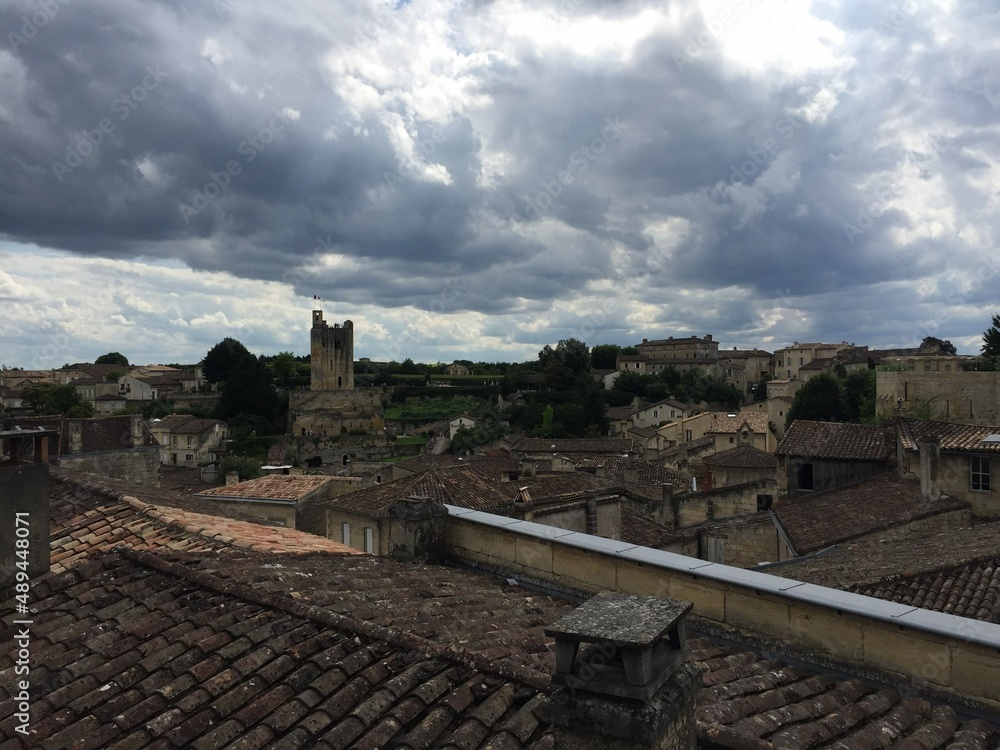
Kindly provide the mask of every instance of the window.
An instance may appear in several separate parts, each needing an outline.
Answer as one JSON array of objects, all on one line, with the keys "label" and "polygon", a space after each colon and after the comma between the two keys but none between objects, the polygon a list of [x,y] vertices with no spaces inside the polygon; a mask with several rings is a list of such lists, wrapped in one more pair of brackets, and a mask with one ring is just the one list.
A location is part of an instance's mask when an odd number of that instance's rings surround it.
[{"label": "window", "polygon": [[685,441],[687,442],[691,442],[692,440],[692,431],[690,430],[685,430]]},{"label": "window", "polygon": [[804,364],[804,359],[803,357],[799,357],[799,364],[800,366]]},{"label": "window", "polygon": [[798,480],[798,489],[801,491],[811,491],[814,489],[813,466],[811,463],[805,463],[799,466],[797,474]]},{"label": "window", "polygon": [[193,462],[194,460],[194,455],[192,454],[185,454],[185,461],[188,462]]},{"label": "window", "polygon": [[373,528],[367,527],[364,530],[364,552],[371,554],[374,553]]},{"label": "window", "polygon": [[758,512],[769,510],[772,508],[773,500],[773,495],[765,495],[759,494],[757,497],[757,508]]},{"label": "window", "polygon": [[733,436],[729,436],[729,443],[732,444],[735,442],[735,438]]},{"label": "window", "polygon": [[659,416],[659,411],[657,410],[653,410],[653,418],[658,418]]},{"label": "window", "polygon": [[990,458],[983,456],[972,456],[970,459],[970,490],[991,492],[991,485]]},{"label": "window", "polygon": [[350,546],[351,541],[350,524],[347,522],[343,522],[341,525],[342,539],[342,543],[346,545]]}]

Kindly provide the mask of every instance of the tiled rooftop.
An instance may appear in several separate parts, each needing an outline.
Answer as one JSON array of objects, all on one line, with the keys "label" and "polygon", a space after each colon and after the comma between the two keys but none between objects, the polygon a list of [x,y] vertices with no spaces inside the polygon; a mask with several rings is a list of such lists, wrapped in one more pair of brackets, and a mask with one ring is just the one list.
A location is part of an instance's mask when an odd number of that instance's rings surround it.
[{"label": "tiled rooftop", "polygon": [[640,484],[657,485],[668,484],[685,488],[689,485],[690,479],[682,474],[641,459],[632,459],[617,457],[605,457],[597,458],[577,458],[577,465],[581,467],[603,467],[603,477],[620,481],[624,479],[626,471],[630,468],[634,468],[636,472],[636,482]]},{"label": "tiled rooftop", "polygon": [[212,487],[201,491],[196,495],[207,497],[288,500],[294,501],[302,499],[329,483],[339,481],[336,477],[320,475],[289,475],[273,474],[237,483],[232,485]]},{"label": "tiled rooftop", "polygon": [[503,507],[511,503],[511,498],[502,488],[502,484],[478,471],[474,464],[435,469],[341,495],[321,503],[333,507],[377,517],[383,517],[396,502],[408,497],[427,497],[445,503],[478,510],[488,510]]},{"label": "tiled rooftop", "polygon": [[522,437],[514,443],[511,450],[523,453],[595,453],[624,454],[634,449],[633,439],[619,438],[597,438],[565,439],[534,438]]},{"label": "tiled rooftop", "polygon": [[928,501],[921,496],[919,481],[900,478],[894,475],[887,475],[844,488],[803,496],[780,503],[774,508],[774,512],[798,554],[808,554],[840,542],[847,541],[945,512],[969,508],[969,503],[960,500],[944,497],[936,501]]},{"label": "tiled rooftop", "polygon": [[756,411],[749,411],[745,412],[712,412],[711,422],[707,432],[712,433],[736,433],[746,424],[756,433],[765,433],[769,430],[768,417],[767,413]]},{"label": "tiled rooftop", "polygon": [[151,429],[164,429],[169,430],[171,434],[200,434],[214,429],[216,425],[225,426],[225,422],[214,419],[196,417],[189,415],[168,415],[150,423]]},{"label": "tiled rooftop", "polygon": [[652,548],[662,548],[675,540],[675,534],[668,528],[626,507],[621,508],[621,541]]},{"label": "tiled rooftop", "polygon": [[875,583],[849,588],[854,592],[922,608],[1000,624],[1000,553],[961,565],[953,566],[941,570],[909,575],[904,574],[896,575]]},{"label": "tiled rooftop", "polygon": [[780,456],[797,456],[826,459],[882,461],[887,459],[894,450],[894,437],[891,431],[873,425],[795,420],[779,444],[776,454]]},{"label": "tiled rooftop", "polygon": [[1000,441],[983,442],[988,436],[1000,434],[1000,426],[979,426],[927,420],[899,418],[900,439],[905,449],[918,450],[918,443],[930,437],[938,437],[941,451],[951,451],[985,453],[1000,453]]},{"label": "tiled rooftop", "polygon": [[615,495],[623,490],[622,482],[608,477],[600,477],[590,472],[576,472],[559,472],[541,475],[531,478],[522,478],[499,486],[512,500],[517,494],[520,487],[528,487],[531,499],[536,502],[551,502],[559,500],[570,500],[595,494]]},{"label": "tiled rooftop", "polygon": [[958,567],[996,555],[1000,536],[1000,522],[900,539],[883,540],[876,536],[841,544],[826,554],[781,565],[767,571],[786,577],[841,589],[870,584],[895,576],[914,576],[951,567]]},{"label": "tiled rooftop", "polygon": [[[54,572],[60,572],[84,561],[91,555],[122,545],[144,550],[176,550],[221,553],[237,549],[273,552],[324,552],[355,555],[358,551],[321,537],[303,532],[224,516],[206,514],[175,506],[157,503],[156,498],[167,494],[132,486],[132,491],[142,495],[148,502],[112,489],[116,482],[64,470],[52,470],[53,479],[50,500],[51,567]],[[177,495],[173,500],[189,509],[201,504]]]},{"label": "tiled rooftop", "polygon": [[735,468],[771,469],[776,469],[779,463],[776,457],[772,454],[748,445],[743,445],[735,448],[714,454],[705,458],[704,463],[714,467]]}]

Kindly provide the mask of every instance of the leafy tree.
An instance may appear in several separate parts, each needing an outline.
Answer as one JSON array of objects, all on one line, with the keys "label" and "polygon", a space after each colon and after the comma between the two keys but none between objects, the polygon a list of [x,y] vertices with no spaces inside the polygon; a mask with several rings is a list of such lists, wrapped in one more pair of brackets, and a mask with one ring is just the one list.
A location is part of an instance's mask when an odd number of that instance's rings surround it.
[{"label": "leafy tree", "polygon": [[406,358],[401,365],[401,372],[405,374],[416,374],[420,372],[417,366],[411,358]]},{"label": "leafy tree", "polygon": [[841,402],[840,386],[837,380],[826,374],[820,374],[807,381],[798,391],[786,417],[786,427],[797,419],[819,421],[839,421],[843,419],[843,410]]},{"label": "leafy tree", "polygon": [[547,344],[538,354],[539,364],[543,371],[550,362],[556,359],[570,369],[574,376],[590,373],[591,363],[590,351],[585,343],[574,338],[560,340],[555,349]]},{"label": "leafy tree", "polygon": [[876,371],[867,369],[849,373],[844,379],[842,385],[842,397],[843,417],[845,421],[870,423],[874,421],[875,415],[876,383]]},{"label": "leafy tree", "polygon": [[638,348],[634,346],[626,346],[621,349],[620,354],[625,355],[635,355],[639,354]]},{"label": "leafy tree", "polygon": [[742,396],[738,389],[722,380],[717,380],[710,377],[705,377],[698,384],[698,391],[697,395],[698,401],[703,401],[713,404],[718,404],[732,410],[738,409],[742,401]]},{"label": "leafy tree", "polygon": [[243,456],[227,456],[220,461],[219,472],[223,480],[226,474],[233,471],[238,473],[240,482],[260,477],[260,464],[253,459]]},{"label": "leafy tree", "polygon": [[764,373],[758,383],[753,387],[754,402],[766,401],[767,397],[767,383],[773,379],[769,373]]},{"label": "leafy tree", "polygon": [[543,382],[546,387],[555,390],[568,390],[572,388],[575,381],[574,376],[574,372],[566,365],[558,359],[552,359],[545,366],[543,372]]},{"label": "leafy tree", "polygon": [[920,349],[936,349],[941,355],[957,355],[957,350],[950,340],[943,340],[939,338],[931,336],[927,336],[921,341]]},{"label": "leafy tree", "polygon": [[227,337],[210,349],[202,362],[204,373],[207,380],[212,383],[217,383],[223,381],[228,381],[233,370],[240,366],[245,358],[253,356],[242,343],[232,337]]},{"label": "leafy tree", "polygon": [[293,380],[299,375],[299,361],[293,353],[286,351],[280,353],[269,359],[266,363],[273,379],[279,386],[285,389],[289,389],[293,387]]},{"label": "leafy tree", "polygon": [[667,386],[672,394],[673,394],[681,382],[681,375],[673,365],[669,365],[660,372],[658,376]]},{"label": "leafy tree", "polygon": [[620,346],[612,344],[600,344],[592,347],[590,352],[591,362],[592,369],[615,369],[618,355],[621,350]]},{"label": "leafy tree", "polygon": [[94,416],[94,408],[89,402],[85,401],[78,391],[71,385],[61,385],[49,382],[40,382],[31,384],[22,391],[22,400],[24,405],[38,415],[49,415],[60,414],[70,417],[77,418]]},{"label": "leafy tree", "polygon": [[460,427],[450,442],[450,449],[453,454],[464,454],[479,446],[488,444],[502,437],[507,430],[501,423],[493,421],[477,424],[474,428]]},{"label": "leafy tree", "polygon": [[122,354],[118,352],[110,352],[100,356],[95,360],[95,364],[112,364],[119,365],[127,369],[130,366],[127,358]]},{"label": "leafy tree", "polygon": [[981,351],[982,355],[992,367],[995,371],[1000,360],[1000,314],[994,314],[992,317],[992,325],[983,333],[983,343]]},{"label": "leafy tree", "polygon": [[223,419],[230,419],[240,414],[257,415],[270,422],[276,416],[278,408],[278,400],[268,368],[253,354],[246,352],[242,359],[235,363],[228,375],[226,383],[216,408],[216,417]]}]

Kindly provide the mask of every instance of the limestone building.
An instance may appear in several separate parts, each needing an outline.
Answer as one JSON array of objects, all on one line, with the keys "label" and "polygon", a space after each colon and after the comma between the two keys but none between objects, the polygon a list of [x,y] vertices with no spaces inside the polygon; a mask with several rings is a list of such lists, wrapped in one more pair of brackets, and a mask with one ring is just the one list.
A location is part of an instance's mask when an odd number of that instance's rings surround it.
[{"label": "limestone building", "polygon": [[321,310],[313,310],[312,315],[311,342],[311,391],[354,390],[353,322],[347,319],[343,324],[334,323],[332,327],[325,321]]}]

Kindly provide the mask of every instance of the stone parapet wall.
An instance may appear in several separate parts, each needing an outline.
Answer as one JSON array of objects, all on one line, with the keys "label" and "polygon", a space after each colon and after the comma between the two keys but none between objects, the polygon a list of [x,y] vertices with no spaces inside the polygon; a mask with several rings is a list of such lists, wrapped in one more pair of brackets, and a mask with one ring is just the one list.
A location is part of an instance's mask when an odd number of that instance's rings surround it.
[{"label": "stone parapet wall", "polygon": [[695,614],[737,637],[754,638],[790,655],[826,665],[863,672],[993,710],[1000,710],[1000,625],[935,612],[634,545],[450,506],[446,541],[448,557],[462,563],[569,591],[615,591],[693,601]]}]

